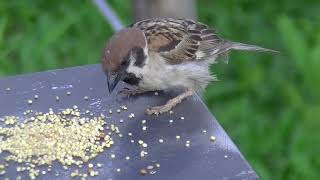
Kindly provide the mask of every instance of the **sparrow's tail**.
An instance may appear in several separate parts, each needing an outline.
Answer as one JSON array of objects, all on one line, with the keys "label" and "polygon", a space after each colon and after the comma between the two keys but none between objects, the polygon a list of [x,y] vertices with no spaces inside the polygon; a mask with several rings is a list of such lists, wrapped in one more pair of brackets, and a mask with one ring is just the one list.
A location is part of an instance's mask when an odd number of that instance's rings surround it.
[{"label": "sparrow's tail", "polygon": [[247,44],[237,42],[227,41],[227,40],[219,47],[219,51],[216,53],[222,58],[225,63],[228,63],[228,52],[231,50],[251,51],[263,52],[274,53],[278,53],[280,52],[275,50],[264,48],[259,46]]},{"label": "sparrow's tail", "polygon": [[251,51],[266,52],[275,53],[279,53],[279,51],[274,50],[261,47],[254,45],[247,44],[236,42],[227,41],[228,42],[225,42],[227,47],[228,46],[229,46],[229,50],[236,50]]}]

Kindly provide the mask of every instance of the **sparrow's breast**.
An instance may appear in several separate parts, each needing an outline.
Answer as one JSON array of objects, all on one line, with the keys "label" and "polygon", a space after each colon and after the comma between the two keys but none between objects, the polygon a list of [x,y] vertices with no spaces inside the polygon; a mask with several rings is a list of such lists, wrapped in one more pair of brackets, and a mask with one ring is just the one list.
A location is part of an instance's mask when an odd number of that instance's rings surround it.
[{"label": "sparrow's breast", "polygon": [[150,55],[148,61],[143,68],[135,67],[129,67],[127,71],[133,74],[140,79],[137,86],[143,89],[152,91],[153,90],[163,90],[179,88],[190,88],[196,91],[200,90],[206,87],[210,81],[215,79],[215,77],[210,75],[208,68],[209,65],[206,63],[196,62],[192,62],[184,63],[176,65],[167,64],[161,57],[156,55]]}]

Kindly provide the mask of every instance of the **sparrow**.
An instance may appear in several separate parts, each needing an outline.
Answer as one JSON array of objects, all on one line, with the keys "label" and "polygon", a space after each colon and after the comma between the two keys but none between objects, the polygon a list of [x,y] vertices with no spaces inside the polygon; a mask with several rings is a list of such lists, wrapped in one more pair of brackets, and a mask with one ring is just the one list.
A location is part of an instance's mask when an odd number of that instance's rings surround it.
[{"label": "sparrow", "polygon": [[202,23],[187,19],[159,18],[141,20],[134,23],[114,34],[109,40],[104,50],[101,62],[103,70],[107,76],[108,89],[110,93],[114,90],[119,81],[123,81],[128,84],[132,85],[133,89],[124,89],[119,92],[128,95],[135,95],[150,91],[156,91],[182,89],[182,93],[175,97],[167,101],[165,105],[151,107],[146,110],[147,114],[151,115],[153,114],[158,115],[169,111],[184,99],[200,91],[204,90],[211,81],[216,81],[217,77],[210,73],[209,66],[222,60],[227,63],[228,61],[228,53],[232,50],[257,51],[266,52],[277,52],[273,50],[264,48],[254,45],[246,44],[223,39],[218,36],[215,30]]}]

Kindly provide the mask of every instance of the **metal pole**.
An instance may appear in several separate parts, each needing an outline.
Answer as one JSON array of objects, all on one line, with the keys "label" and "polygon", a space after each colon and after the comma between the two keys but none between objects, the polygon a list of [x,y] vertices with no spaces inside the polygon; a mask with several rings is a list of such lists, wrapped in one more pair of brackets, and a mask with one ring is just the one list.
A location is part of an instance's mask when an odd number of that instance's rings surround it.
[{"label": "metal pole", "polygon": [[93,2],[98,8],[102,13],[103,15],[110,24],[115,31],[117,31],[121,30],[124,26],[121,22],[120,20],[114,12],[107,3],[103,0],[93,0]]},{"label": "metal pole", "polygon": [[149,18],[162,17],[183,18],[197,19],[196,18],[196,0],[133,0],[134,11],[135,19],[138,20]]}]

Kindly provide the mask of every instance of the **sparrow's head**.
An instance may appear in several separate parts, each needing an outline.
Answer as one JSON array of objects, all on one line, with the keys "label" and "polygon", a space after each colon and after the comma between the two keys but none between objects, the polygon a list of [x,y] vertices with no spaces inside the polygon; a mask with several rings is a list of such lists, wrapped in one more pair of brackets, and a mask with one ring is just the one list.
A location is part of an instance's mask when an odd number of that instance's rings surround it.
[{"label": "sparrow's head", "polygon": [[144,33],[140,30],[136,28],[126,28],[116,33],[116,34],[111,37],[106,46],[102,59],[102,66],[104,71],[107,76],[109,93],[111,93],[116,86],[119,81],[123,81],[130,84],[136,84],[137,78],[132,74],[127,71],[128,67],[133,65],[137,66],[141,66],[145,62],[146,54],[146,50],[147,42]]}]

